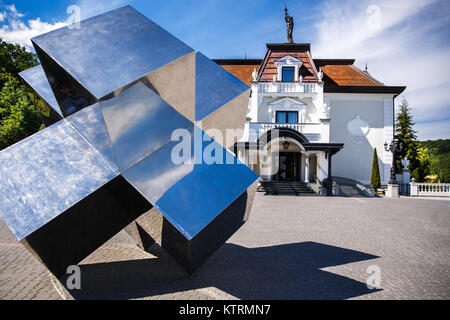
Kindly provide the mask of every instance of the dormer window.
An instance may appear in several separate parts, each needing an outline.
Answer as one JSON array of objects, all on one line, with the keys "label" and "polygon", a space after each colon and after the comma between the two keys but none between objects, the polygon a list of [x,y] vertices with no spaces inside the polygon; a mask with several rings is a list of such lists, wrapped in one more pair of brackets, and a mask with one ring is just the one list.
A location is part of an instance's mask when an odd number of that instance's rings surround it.
[{"label": "dormer window", "polygon": [[277,81],[288,82],[294,82],[298,81],[299,70],[303,62],[289,55],[287,55],[282,58],[274,62],[278,70],[277,75]]},{"label": "dormer window", "polygon": [[295,67],[282,67],[282,82],[294,82],[295,80]]}]

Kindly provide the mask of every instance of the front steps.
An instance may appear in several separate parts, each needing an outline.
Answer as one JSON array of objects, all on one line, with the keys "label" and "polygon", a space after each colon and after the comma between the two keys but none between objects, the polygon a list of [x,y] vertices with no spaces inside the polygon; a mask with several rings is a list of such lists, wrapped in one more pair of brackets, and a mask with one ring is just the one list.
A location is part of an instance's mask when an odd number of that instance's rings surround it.
[{"label": "front steps", "polygon": [[257,192],[265,192],[265,194],[270,194],[274,195],[283,194],[290,194],[294,195],[307,194],[316,194],[306,183],[297,181],[263,181],[258,188]]}]

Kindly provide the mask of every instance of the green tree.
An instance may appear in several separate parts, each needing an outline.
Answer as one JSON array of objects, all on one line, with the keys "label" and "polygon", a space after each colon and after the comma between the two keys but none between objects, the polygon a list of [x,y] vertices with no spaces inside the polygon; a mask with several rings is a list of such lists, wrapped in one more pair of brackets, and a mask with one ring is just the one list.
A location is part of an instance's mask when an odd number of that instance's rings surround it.
[{"label": "green tree", "polygon": [[412,150],[415,146],[416,136],[416,132],[413,128],[414,124],[410,110],[409,105],[404,97],[399,107],[399,112],[397,116],[396,129],[396,135],[397,139],[401,142],[403,147],[401,151],[396,153],[396,172],[401,172],[402,168],[401,160],[407,157],[408,152],[410,152],[411,160],[408,156],[408,160],[410,160],[410,169],[412,172],[412,168],[416,168],[418,162],[416,159],[416,150]]},{"label": "green tree", "polygon": [[416,142],[413,148],[410,149],[407,155],[408,159],[411,158],[415,158],[418,164],[411,172],[411,177],[415,179],[418,182],[424,182],[426,177],[430,172],[430,155],[428,149],[420,146],[420,143]]},{"label": "green tree", "polygon": [[27,52],[25,48],[19,45],[6,43],[0,39],[0,150],[5,148],[38,131],[42,126],[42,121],[30,97],[31,91],[18,80],[18,73],[36,65],[38,61],[35,54]]},{"label": "green tree", "polygon": [[376,189],[380,188],[381,184],[380,174],[378,160],[377,151],[376,147],[374,150],[372,167],[371,178],[371,183],[372,187],[376,190]]},{"label": "green tree", "polygon": [[440,139],[432,141],[431,140],[419,142],[421,146],[429,150],[430,166],[430,175],[437,175],[437,180],[442,183],[450,183],[450,139]]},{"label": "green tree", "polygon": [[396,172],[401,172],[402,168],[401,160],[406,157],[410,162],[408,167],[411,173],[411,177],[415,178],[419,182],[424,181],[426,175],[428,174],[430,166],[430,161],[428,149],[422,148],[417,140],[416,132],[413,128],[414,124],[408,103],[404,97],[399,107],[400,108],[396,121],[396,137],[402,144],[402,150],[396,153]]},{"label": "green tree", "polygon": [[38,64],[38,60],[36,55],[28,51],[23,47],[18,44],[13,44],[5,42],[0,38],[0,67],[3,72],[11,74],[15,77],[17,77],[17,74]]},{"label": "green tree", "polygon": [[0,149],[5,148],[14,143],[34,133],[40,129],[42,122],[35,108],[31,103],[26,90],[24,86],[19,83],[17,79],[11,77],[11,79],[5,83],[0,93]]}]

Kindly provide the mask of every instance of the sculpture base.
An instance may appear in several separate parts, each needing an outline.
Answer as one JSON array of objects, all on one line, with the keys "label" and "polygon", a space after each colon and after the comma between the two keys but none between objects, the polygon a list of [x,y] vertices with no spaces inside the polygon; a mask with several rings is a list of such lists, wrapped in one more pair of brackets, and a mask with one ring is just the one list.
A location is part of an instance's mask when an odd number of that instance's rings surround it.
[{"label": "sculpture base", "polygon": [[397,198],[399,197],[398,184],[388,184],[388,188],[386,192],[386,197],[393,198]]},{"label": "sculpture base", "polygon": [[135,240],[138,245],[148,251],[155,242],[160,246],[176,261],[180,264],[187,273],[191,274],[220,247],[248,220],[254,197],[258,181],[256,181],[246,190],[222,212],[195,236],[191,239],[187,238],[165,218],[162,215],[156,208],[153,208],[141,216],[134,222],[125,228],[129,235]]}]

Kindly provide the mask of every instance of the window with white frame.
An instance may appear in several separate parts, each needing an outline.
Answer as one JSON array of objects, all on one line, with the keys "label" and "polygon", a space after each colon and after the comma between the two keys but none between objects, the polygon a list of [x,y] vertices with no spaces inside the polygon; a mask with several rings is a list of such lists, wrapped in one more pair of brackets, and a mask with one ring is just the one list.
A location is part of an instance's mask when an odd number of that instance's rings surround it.
[{"label": "window with white frame", "polygon": [[277,78],[278,81],[287,82],[294,82],[299,80],[299,70],[303,62],[291,56],[288,55],[274,62],[276,66],[278,71]]}]

